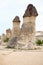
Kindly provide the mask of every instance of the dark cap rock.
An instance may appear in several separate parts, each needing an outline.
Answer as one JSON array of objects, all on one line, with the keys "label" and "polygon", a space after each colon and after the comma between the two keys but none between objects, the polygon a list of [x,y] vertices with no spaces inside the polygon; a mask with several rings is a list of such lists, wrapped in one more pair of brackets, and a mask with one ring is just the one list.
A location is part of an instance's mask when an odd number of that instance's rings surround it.
[{"label": "dark cap rock", "polygon": [[20,20],[18,16],[16,16],[13,20],[13,22],[20,22]]},{"label": "dark cap rock", "polygon": [[29,17],[34,16],[38,16],[38,14],[36,8],[31,4],[30,3],[27,7],[27,8],[23,16],[24,17]]}]

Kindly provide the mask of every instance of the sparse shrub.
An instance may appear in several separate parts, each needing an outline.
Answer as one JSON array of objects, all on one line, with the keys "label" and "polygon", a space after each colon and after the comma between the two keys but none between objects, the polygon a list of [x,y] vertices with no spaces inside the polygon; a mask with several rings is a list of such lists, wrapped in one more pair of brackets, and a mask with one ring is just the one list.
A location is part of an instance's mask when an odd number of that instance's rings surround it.
[{"label": "sparse shrub", "polygon": [[43,39],[42,41],[42,46],[43,44]]},{"label": "sparse shrub", "polygon": [[37,40],[36,43],[38,45],[42,45],[42,41],[41,40]]},{"label": "sparse shrub", "polygon": [[9,41],[9,38],[6,38],[2,41],[7,42]]}]

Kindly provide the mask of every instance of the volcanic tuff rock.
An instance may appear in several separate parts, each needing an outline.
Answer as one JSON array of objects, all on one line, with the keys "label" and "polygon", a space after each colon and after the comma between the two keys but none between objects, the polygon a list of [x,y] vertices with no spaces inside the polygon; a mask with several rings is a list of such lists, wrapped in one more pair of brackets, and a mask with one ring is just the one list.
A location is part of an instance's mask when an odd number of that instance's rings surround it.
[{"label": "volcanic tuff rock", "polygon": [[30,3],[27,7],[27,8],[23,16],[24,17],[29,17],[34,16],[38,16],[38,14],[36,8],[31,4]]}]

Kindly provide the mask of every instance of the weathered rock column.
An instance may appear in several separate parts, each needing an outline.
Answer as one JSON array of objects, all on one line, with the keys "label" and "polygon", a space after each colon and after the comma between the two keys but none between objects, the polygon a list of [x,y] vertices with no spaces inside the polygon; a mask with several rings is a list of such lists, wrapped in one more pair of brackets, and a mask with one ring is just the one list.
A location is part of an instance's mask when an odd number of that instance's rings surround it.
[{"label": "weathered rock column", "polygon": [[25,44],[30,42],[34,42],[35,38],[35,31],[36,33],[35,28],[35,24],[36,18],[38,15],[36,8],[31,4],[30,3],[27,7],[27,8],[23,16],[23,21],[22,30],[21,28],[22,32],[21,35],[23,40]]},{"label": "weathered rock column", "polygon": [[7,38],[11,38],[12,36],[12,32],[10,28],[6,30],[6,36]]},{"label": "weathered rock column", "polygon": [[18,16],[16,16],[13,20],[13,25],[12,36],[14,37],[18,37],[20,33],[20,20]]},{"label": "weathered rock column", "polygon": [[17,48],[18,44],[18,39],[20,35],[20,20],[18,16],[16,16],[13,20],[13,26],[12,33],[12,37],[9,41],[7,45],[7,47],[16,48]]}]

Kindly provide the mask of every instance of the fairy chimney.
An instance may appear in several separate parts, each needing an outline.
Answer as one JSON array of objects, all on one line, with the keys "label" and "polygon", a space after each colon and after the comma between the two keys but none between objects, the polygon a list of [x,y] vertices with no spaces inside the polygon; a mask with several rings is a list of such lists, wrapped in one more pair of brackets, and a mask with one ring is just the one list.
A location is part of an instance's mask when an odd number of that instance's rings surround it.
[{"label": "fairy chimney", "polygon": [[11,29],[10,28],[6,30],[6,36],[7,38],[11,38],[12,34]]},{"label": "fairy chimney", "polygon": [[[35,28],[35,24],[36,18],[38,15],[36,8],[31,4],[30,3],[27,7],[27,8],[23,16],[23,22],[22,29],[22,33],[24,38],[22,39],[24,39],[27,41],[31,41],[32,39],[32,42],[35,35],[35,31],[36,33]],[[26,37],[25,38],[25,36],[26,36]],[[28,40],[26,40],[26,39],[27,39]]]},{"label": "fairy chimney", "polygon": [[20,20],[18,16],[16,16],[13,20],[13,29],[12,36],[15,37],[19,36],[20,32]]}]

